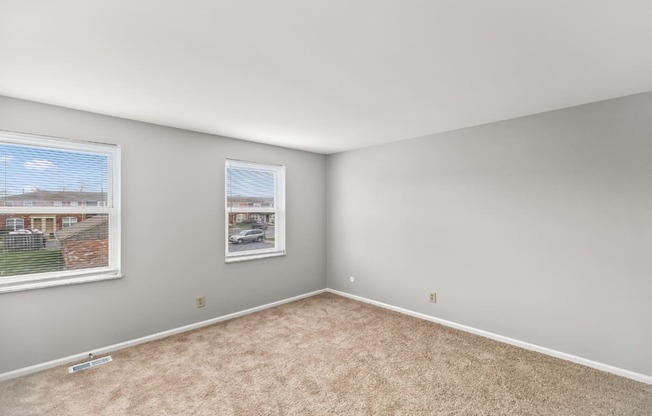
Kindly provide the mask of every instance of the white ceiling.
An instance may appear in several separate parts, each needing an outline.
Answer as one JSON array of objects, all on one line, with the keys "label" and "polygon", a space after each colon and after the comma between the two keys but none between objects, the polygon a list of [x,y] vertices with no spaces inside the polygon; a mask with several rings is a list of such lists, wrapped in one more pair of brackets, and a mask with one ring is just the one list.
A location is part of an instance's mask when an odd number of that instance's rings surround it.
[{"label": "white ceiling", "polygon": [[652,90],[652,1],[504,0],[393,0],[285,0],[202,0],[167,1],[153,0],[58,0],[14,1],[0,0],[0,94],[142,121],[317,152],[331,153]]}]

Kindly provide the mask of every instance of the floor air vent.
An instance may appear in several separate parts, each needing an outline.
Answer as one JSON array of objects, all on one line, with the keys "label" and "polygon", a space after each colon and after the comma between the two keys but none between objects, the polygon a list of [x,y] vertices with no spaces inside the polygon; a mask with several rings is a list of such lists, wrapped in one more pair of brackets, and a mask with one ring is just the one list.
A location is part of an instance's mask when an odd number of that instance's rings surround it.
[{"label": "floor air vent", "polygon": [[76,365],[72,366],[68,368],[69,373],[73,373],[89,368],[104,364],[112,361],[112,357],[110,356],[100,358],[96,359]]}]

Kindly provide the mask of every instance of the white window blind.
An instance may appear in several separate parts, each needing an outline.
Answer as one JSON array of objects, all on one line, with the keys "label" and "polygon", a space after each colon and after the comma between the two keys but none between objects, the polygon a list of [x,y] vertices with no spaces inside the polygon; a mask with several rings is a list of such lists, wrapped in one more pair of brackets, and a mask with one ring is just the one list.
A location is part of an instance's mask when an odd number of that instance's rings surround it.
[{"label": "white window blind", "polygon": [[0,202],[0,222],[4,227],[0,232],[0,292],[5,292],[119,277],[119,146],[0,132]]},{"label": "white window blind", "polygon": [[285,167],[280,165],[274,165],[232,160],[226,160],[225,167],[226,213],[226,261],[229,262],[281,255],[285,254]]}]

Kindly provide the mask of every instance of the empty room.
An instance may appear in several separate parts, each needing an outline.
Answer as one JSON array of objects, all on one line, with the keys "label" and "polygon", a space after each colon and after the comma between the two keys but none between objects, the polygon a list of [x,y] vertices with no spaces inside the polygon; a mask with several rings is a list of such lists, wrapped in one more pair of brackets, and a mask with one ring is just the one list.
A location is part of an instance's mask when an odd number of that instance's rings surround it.
[{"label": "empty room", "polygon": [[306,1],[0,0],[0,416],[135,415],[593,415],[652,416],[652,1],[478,1]]}]

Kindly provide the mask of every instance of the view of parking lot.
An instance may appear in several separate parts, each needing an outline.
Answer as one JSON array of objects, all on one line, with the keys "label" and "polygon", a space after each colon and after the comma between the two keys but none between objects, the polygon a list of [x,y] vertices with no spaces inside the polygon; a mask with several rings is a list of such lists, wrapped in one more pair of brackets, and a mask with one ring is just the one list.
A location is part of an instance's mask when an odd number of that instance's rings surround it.
[{"label": "view of parking lot", "polygon": [[231,254],[237,256],[264,250],[270,251],[278,248],[283,239],[277,240],[277,232],[281,236],[283,232],[282,222],[277,223],[277,211],[279,204],[276,188],[278,179],[283,177],[279,166],[265,165],[241,161],[227,160],[225,164],[226,170],[226,207],[228,215],[227,220],[228,231],[227,236],[227,257]]},{"label": "view of parking lot", "polygon": [[[263,236],[254,235],[251,239],[242,238],[242,242],[238,244],[238,236],[240,236],[242,232],[250,231],[253,229],[252,226],[245,224],[236,224],[236,227],[229,227],[229,235],[230,239],[229,243],[229,252],[240,252],[265,249],[274,248],[275,244],[275,227],[272,225],[267,225],[267,229],[263,231]],[[235,236],[234,241],[230,238]],[[258,239],[262,239],[262,241],[257,241]]]}]

